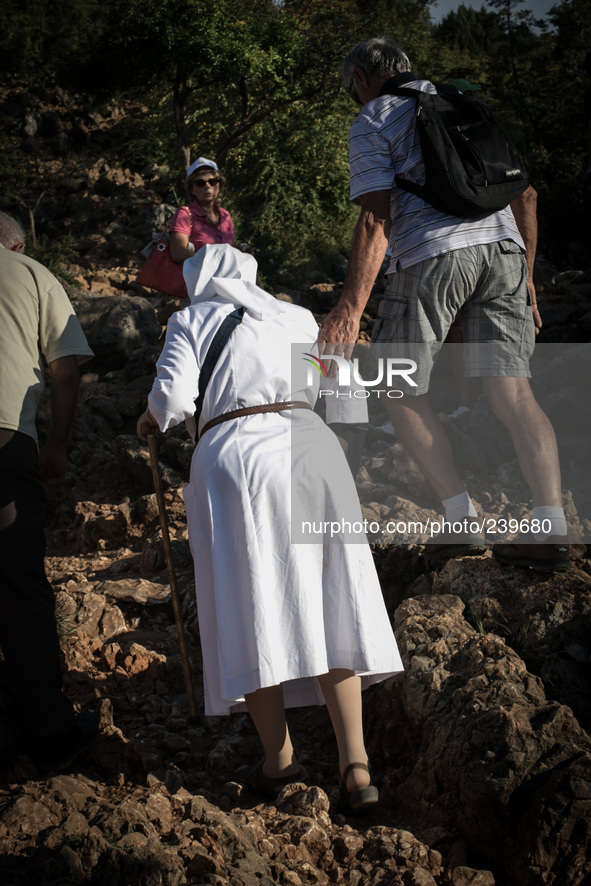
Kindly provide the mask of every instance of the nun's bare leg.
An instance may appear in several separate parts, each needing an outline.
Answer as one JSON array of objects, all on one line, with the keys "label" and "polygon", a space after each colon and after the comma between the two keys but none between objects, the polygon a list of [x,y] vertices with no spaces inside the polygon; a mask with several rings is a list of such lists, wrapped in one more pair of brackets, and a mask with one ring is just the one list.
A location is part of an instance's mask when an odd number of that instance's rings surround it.
[{"label": "nun's bare leg", "polygon": [[[339,767],[341,775],[351,763],[368,763],[368,758],[364,743],[362,717],[361,680],[352,671],[344,669],[334,669],[318,678],[326,703],[336,737],[339,754]],[[354,768],[348,773],[346,786],[348,791],[366,787],[370,784],[370,774],[361,768]]]},{"label": "nun's bare leg", "polygon": [[292,744],[286,720],[282,685],[278,685],[258,690],[245,696],[246,705],[264,748],[265,758],[263,769],[264,775],[273,778],[299,773],[299,768]]}]

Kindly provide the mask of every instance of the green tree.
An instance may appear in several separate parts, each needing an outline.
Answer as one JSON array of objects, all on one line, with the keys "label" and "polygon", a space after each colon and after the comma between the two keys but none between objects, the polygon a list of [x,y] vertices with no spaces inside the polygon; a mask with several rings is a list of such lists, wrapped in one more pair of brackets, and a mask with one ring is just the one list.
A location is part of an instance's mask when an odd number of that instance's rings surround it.
[{"label": "green tree", "polygon": [[498,58],[500,45],[505,38],[498,13],[489,11],[483,6],[478,10],[461,4],[457,10],[449,13],[439,25],[434,26],[432,34],[434,44],[427,73],[430,79],[446,82],[457,77],[462,77],[481,86],[486,97],[490,96],[490,86],[495,74],[494,59]]},{"label": "green tree", "polygon": [[488,11],[483,5],[479,10],[461,4],[456,11],[452,11],[434,28],[433,35],[437,43],[444,44],[453,52],[464,51],[475,57],[481,55],[494,56],[497,47],[504,37],[500,16],[497,12]]},{"label": "green tree", "polygon": [[[185,169],[190,160],[191,124],[207,117],[216,128],[216,155],[220,161],[245,133],[291,97],[285,89],[291,78],[295,64],[294,27],[282,9],[269,0],[158,0],[126,0],[120,7],[119,35],[115,41],[115,53],[134,58],[133,71],[123,72],[127,82],[148,84],[165,83],[171,94],[173,118],[178,141],[180,166]],[[298,90],[303,95],[307,84]]]},{"label": "green tree", "polygon": [[70,73],[86,63],[93,46],[101,42],[105,31],[111,26],[109,15],[109,0],[105,3],[99,0],[29,0],[26,4],[19,0],[2,0],[2,26],[0,30],[0,72],[23,77],[44,77],[48,76],[67,79]]},{"label": "green tree", "polygon": [[348,130],[355,111],[340,82],[338,71],[345,54],[354,43],[380,32],[392,32],[411,54],[427,56],[430,42],[428,4],[423,0],[378,0],[372,4],[348,0],[287,0],[281,6],[271,0],[189,0],[181,5],[175,0],[127,0],[121,9],[120,32],[112,51],[135,58],[134,80],[158,88],[158,95],[169,93],[179,148],[178,170],[182,173],[194,154],[211,156],[229,172],[229,208],[236,214],[242,236],[253,240],[261,253],[278,265],[285,265],[286,252],[293,264],[301,264],[311,247],[343,249],[341,232],[350,228],[351,209],[348,200]]},{"label": "green tree", "polygon": [[[350,46],[379,33],[390,33],[401,43],[419,70],[431,56],[429,0],[215,0],[107,0],[101,5],[95,0],[32,0],[32,5],[20,11],[15,0],[9,0],[9,28],[0,45],[13,48],[13,70],[48,75],[62,85],[87,90],[106,99],[119,92],[136,94],[149,112],[120,127],[128,136],[127,154],[142,162],[165,159],[177,174],[179,187],[189,161],[199,154],[214,157],[229,175],[228,204],[240,223],[240,228],[276,266],[290,264],[305,266],[309,252],[344,250],[352,215],[348,197],[348,129],[356,111],[340,84],[339,67]],[[68,26],[70,46],[58,65],[50,48],[62,46]],[[16,59],[18,31],[32,34],[32,42]],[[93,20],[82,14],[85,4],[92,10]],[[62,14],[59,24],[54,18],[57,4]]]},{"label": "green tree", "polygon": [[573,251],[573,244],[581,241],[581,233],[589,230],[589,205],[585,203],[583,185],[579,178],[586,153],[583,96],[589,82],[583,68],[583,61],[591,45],[591,5],[585,0],[564,0],[551,9],[548,15],[552,28],[544,37],[544,55],[538,59],[534,72],[534,89],[537,100],[535,107],[542,121],[540,142],[534,148],[532,165],[541,199],[540,210],[547,253],[557,261],[576,264],[582,260],[588,263],[590,259]]},{"label": "green tree", "polygon": [[337,68],[351,44],[383,30],[397,31],[413,46],[424,46],[428,38],[428,0],[377,0],[371,4],[349,0],[286,0],[282,5],[270,0],[120,0],[117,35],[110,37],[111,52],[119,59],[134,58],[134,67],[114,66],[124,79],[120,84],[165,82],[171,91],[174,122],[179,144],[181,168],[188,165],[193,127],[205,118],[213,122],[216,132],[210,139],[215,157],[222,162],[253,128],[300,101],[312,105],[338,88]]}]

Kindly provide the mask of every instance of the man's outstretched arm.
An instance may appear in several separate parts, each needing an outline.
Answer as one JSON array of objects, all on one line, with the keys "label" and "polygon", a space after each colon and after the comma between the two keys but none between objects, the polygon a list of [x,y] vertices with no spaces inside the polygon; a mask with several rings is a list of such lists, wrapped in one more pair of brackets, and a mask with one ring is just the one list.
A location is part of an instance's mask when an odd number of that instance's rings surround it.
[{"label": "man's outstretched arm", "polygon": [[385,256],[391,224],[390,215],[390,190],[372,192],[361,196],[361,211],[355,230],[348,274],[338,303],[325,317],[319,334],[320,352],[326,354],[344,351],[332,345],[346,343],[352,346],[348,349],[344,349],[346,357],[351,355],[352,347],[358,338],[360,321]]}]

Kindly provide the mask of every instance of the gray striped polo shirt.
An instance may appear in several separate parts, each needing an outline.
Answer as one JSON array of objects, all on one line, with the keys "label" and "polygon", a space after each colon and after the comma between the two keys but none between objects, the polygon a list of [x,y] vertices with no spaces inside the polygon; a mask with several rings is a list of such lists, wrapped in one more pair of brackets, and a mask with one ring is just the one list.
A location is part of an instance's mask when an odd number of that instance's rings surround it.
[{"label": "gray striped polo shirt", "polygon": [[[453,250],[510,239],[526,251],[510,207],[480,219],[466,219],[442,213],[418,197],[394,187],[395,174],[401,174],[420,184],[425,182],[424,166],[415,121],[416,101],[405,97],[385,95],[368,102],[353,123],[350,131],[351,200],[358,204],[362,195],[370,192],[391,189],[391,212],[392,226],[390,237],[391,261],[387,273],[394,273],[398,267],[405,268],[422,261]],[[434,93],[436,88],[429,81],[417,80],[403,85]]]}]

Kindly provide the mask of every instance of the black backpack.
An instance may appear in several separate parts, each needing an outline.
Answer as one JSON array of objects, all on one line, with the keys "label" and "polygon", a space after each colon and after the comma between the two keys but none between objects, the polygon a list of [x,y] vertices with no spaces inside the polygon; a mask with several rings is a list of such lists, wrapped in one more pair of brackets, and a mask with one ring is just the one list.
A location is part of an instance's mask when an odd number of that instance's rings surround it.
[{"label": "black backpack", "polygon": [[485,104],[472,93],[461,93],[445,85],[436,85],[438,92],[434,94],[386,83],[380,94],[400,95],[417,99],[416,120],[425,167],[426,185],[419,185],[396,174],[396,186],[420,197],[442,212],[466,218],[482,217],[503,209],[527,189],[529,182],[527,171],[515,147],[497,120]]}]

